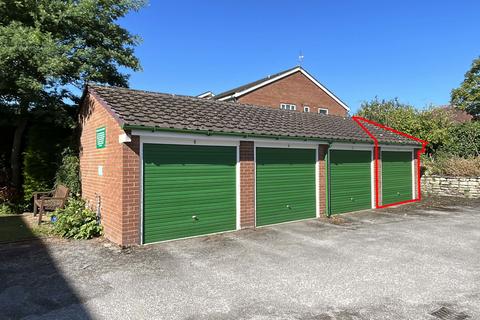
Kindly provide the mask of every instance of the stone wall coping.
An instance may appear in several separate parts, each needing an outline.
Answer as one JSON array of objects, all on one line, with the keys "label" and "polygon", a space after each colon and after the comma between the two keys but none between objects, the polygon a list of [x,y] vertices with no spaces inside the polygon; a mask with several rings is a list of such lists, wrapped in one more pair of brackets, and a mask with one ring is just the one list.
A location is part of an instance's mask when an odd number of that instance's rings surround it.
[{"label": "stone wall coping", "polygon": [[468,179],[479,180],[480,178],[480,176],[453,176],[435,175],[425,175],[421,177],[424,178],[436,178],[453,179]]}]

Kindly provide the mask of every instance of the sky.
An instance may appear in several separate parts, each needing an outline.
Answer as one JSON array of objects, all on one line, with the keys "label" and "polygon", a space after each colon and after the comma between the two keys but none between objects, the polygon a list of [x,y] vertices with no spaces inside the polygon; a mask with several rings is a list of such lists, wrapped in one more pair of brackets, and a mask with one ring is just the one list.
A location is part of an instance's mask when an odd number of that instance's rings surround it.
[{"label": "sky", "polygon": [[123,18],[120,24],[143,39],[135,51],[141,62],[143,71],[131,72],[130,87],[137,89],[188,95],[197,95],[206,91],[221,92],[298,65],[299,52],[304,54],[303,67],[349,106],[353,115],[363,101],[367,101],[377,96],[383,99],[397,98],[401,101],[422,108],[427,106],[448,104],[451,90],[459,85],[474,59],[480,56],[480,1],[385,0],[381,1],[360,0],[276,1],[264,0],[221,1],[151,0],[144,8]]}]

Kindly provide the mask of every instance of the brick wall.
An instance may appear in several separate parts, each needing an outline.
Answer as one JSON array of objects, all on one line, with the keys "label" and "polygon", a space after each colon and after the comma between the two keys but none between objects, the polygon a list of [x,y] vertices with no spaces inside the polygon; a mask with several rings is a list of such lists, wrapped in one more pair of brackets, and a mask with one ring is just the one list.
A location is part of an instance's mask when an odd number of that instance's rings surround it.
[{"label": "brick wall", "polygon": [[[376,184],[378,187],[377,192],[378,190],[378,205],[383,205],[383,194],[382,175],[383,170],[382,167],[382,163],[383,165],[382,158],[382,148],[378,146],[378,158],[377,162],[378,178],[378,183]],[[375,186],[373,192],[375,192]],[[373,197],[376,197],[375,193]],[[374,175],[375,175],[375,171],[374,170]],[[375,180],[375,176],[374,177]]]},{"label": "brick wall", "polygon": [[[132,137],[132,142],[123,144],[118,141],[119,135],[125,133],[121,128],[118,122],[99,100],[88,94],[85,99],[80,111],[80,126],[81,130],[80,141],[80,165],[82,189],[82,196],[91,208],[95,210],[97,205],[96,200],[97,195],[101,200],[101,222],[104,228],[104,234],[111,241],[121,245],[139,243],[139,207],[140,203],[139,178],[139,144],[138,137]],[[98,150],[95,142],[96,136],[96,128],[106,127],[106,147]],[[100,165],[103,169],[103,175],[99,176],[98,169]]]},{"label": "brick wall", "polygon": [[419,199],[420,195],[418,193],[418,162],[420,161],[419,158],[419,152],[417,152],[421,149],[414,149],[414,172],[414,191],[415,189],[414,195],[414,199]]},{"label": "brick wall", "polygon": [[318,108],[325,108],[329,110],[329,114],[344,116],[348,113],[343,107],[304,75],[300,72],[296,72],[284,78],[258,89],[238,98],[238,102],[266,106],[279,109],[281,103],[288,103],[297,105],[297,111],[303,112],[303,106],[310,106],[310,112],[318,112]]},{"label": "brick wall", "polygon": [[319,204],[320,208],[319,209],[320,215],[327,215],[326,208],[327,200],[326,193],[327,173],[326,169],[327,163],[326,165],[327,158],[326,158],[328,151],[328,145],[318,145],[318,167],[319,169],[318,173],[319,177],[318,176],[319,182]]},{"label": "brick wall", "polygon": [[140,233],[140,203],[141,199],[140,190],[140,144],[140,140],[139,136],[131,136],[131,142],[122,144],[123,165],[122,184],[122,237],[123,235],[122,244],[123,245],[141,244]]},{"label": "brick wall", "polygon": [[250,141],[241,141],[240,144],[240,216],[240,224],[241,228],[250,228],[255,227],[255,173],[254,150],[254,142]]}]

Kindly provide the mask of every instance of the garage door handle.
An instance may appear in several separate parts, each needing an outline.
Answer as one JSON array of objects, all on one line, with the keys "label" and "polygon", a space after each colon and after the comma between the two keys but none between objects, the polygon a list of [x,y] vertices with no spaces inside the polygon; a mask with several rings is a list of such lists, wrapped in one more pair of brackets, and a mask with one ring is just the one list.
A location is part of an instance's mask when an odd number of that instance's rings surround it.
[{"label": "garage door handle", "polygon": [[193,220],[197,221],[198,219],[199,218],[195,215],[193,215],[192,218]]},{"label": "garage door handle", "polygon": [[287,204],[286,207],[286,208],[291,209],[291,206]]}]

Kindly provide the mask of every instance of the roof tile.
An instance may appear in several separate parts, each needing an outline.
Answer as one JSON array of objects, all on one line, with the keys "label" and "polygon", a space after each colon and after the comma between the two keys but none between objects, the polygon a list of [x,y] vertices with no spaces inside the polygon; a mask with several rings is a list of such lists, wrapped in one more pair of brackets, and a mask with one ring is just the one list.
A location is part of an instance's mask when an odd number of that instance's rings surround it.
[{"label": "roof tile", "polygon": [[[283,110],[265,107],[176,95],[143,91],[117,87],[92,85],[88,85],[88,90],[105,101],[115,114],[123,121],[126,126],[154,127],[158,128],[199,131],[206,130],[221,133],[229,133],[251,135],[260,135],[280,137],[287,137],[333,141],[348,141],[372,143],[371,139],[358,125],[353,118]],[[419,143],[377,127],[373,128],[367,127],[378,133],[379,142],[415,145]]]}]

